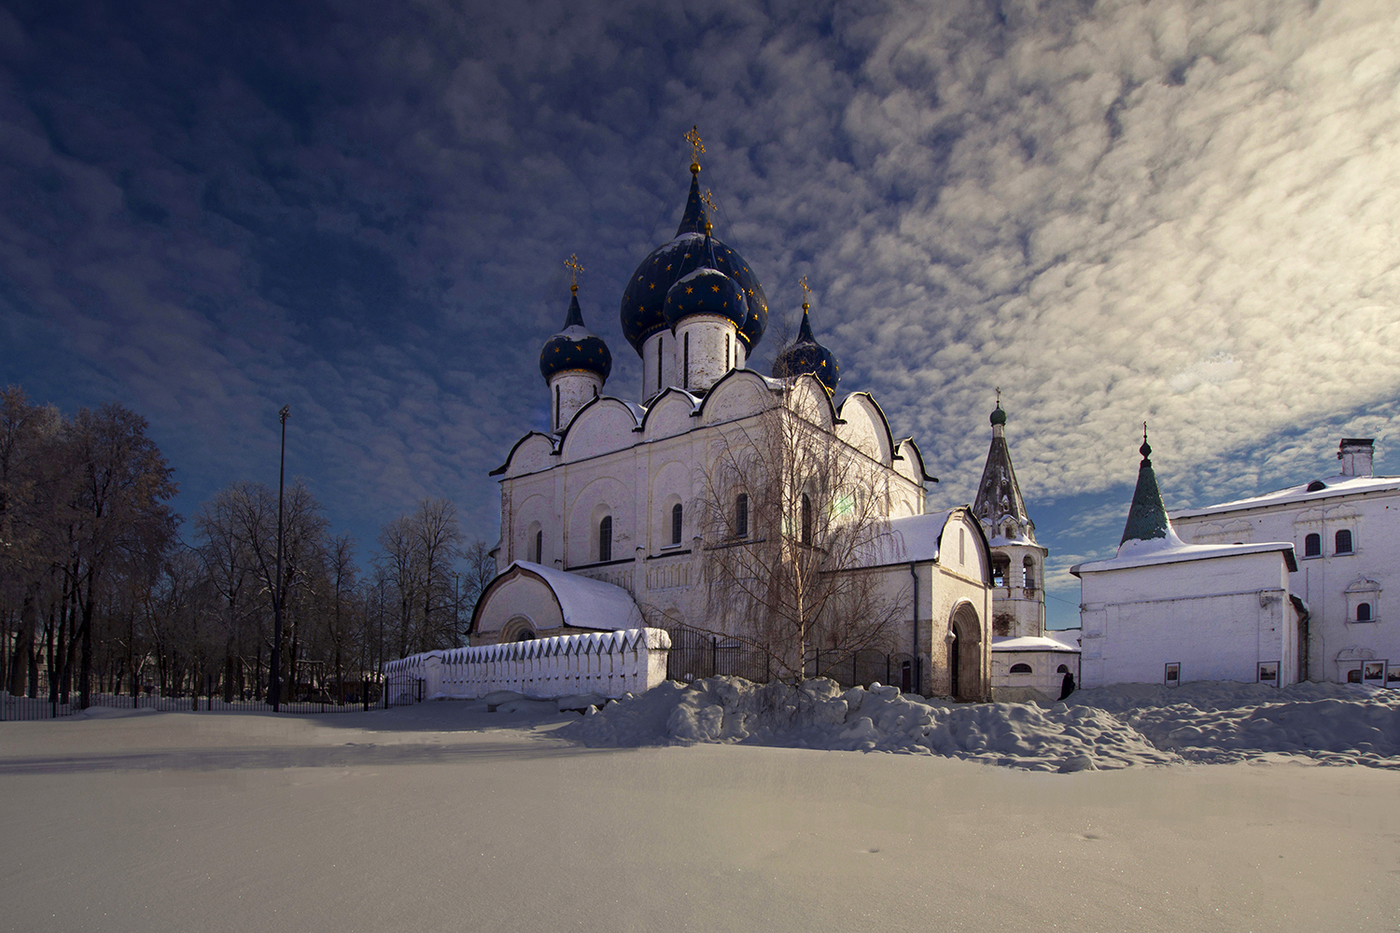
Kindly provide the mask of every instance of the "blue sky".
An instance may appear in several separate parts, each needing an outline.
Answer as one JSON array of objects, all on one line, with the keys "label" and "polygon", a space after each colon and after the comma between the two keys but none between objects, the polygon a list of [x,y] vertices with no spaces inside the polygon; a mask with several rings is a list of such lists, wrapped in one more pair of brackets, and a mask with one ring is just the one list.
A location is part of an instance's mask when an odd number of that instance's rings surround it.
[{"label": "blue sky", "polygon": [[[277,481],[277,410],[289,403],[288,474],[304,476],[337,530],[355,534],[365,563],[379,527],[427,495],[452,498],[468,534],[496,540],[499,493],[488,475],[525,430],[548,427],[548,404],[536,354],[563,319],[569,296],[564,259],[579,254],[584,318],[613,350],[612,394],[635,399],[640,368],[617,323],[621,290],[638,261],[675,231],[689,177],[684,132],[697,123],[706,141],[702,181],[718,202],[716,233],[749,260],[778,319],[799,314],[801,276],[809,276],[816,335],[842,359],[842,389],[872,391],[898,433],[915,435],[936,475],[935,506],[971,501],[989,441],[988,414],[1001,387],[1015,466],[1042,542],[1051,548],[1051,624],[1073,623],[1079,594],[1068,565],[1112,553],[1127,513],[1144,419],[1168,505],[1206,505],[1331,473],[1340,436],[1376,436],[1379,472],[1400,473],[1393,428],[1400,379],[1400,29],[1390,0],[1157,2],[561,3],[6,3],[0,11],[0,377],[69,412],[115,399],[141,413],[177,472],[185,515],[232,480]],[[778,324],[754,355],[766,369]]]}]

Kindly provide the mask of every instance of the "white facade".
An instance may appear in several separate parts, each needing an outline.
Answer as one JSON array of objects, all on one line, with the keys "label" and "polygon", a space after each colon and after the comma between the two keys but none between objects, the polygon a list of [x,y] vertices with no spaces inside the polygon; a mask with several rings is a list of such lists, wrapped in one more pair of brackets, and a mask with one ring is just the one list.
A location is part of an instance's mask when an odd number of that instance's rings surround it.
[{"label": "white facade", "polygon": [[1400,686],[1400,600],[1386,593],[1400,584],[1400,477],[1373,477],[1370,439],[1344,439],[1338,453],[1341,473],[1249,499],[1172,513],[1172,523],[1184,540],[1198,544],[1267,541],[1291,541],[1297,556],[1297,570],[1290,574],[1289,589],[1307,606],[1306,631],[1300,659],[1305,678],[1313,681],[1360,682]]},{"label": "white facade", "polygon": [[1186,681],[1209,680],[1260,682],[1280,687],[1297,681],[1301,670],[1299,616],[1289,590],[1289,572],[1296,568],[1292,545],[1284,541],[1237,544],[1187,544],[1180,539],[1167,515],[1149,457],[1151,450],[1144,436],[1137,484],[1118,552],[1111,559],[1075,565],[1070,571],[1081,580],[1081,675],[1084,688],[1123,683],[1162,683],[1173,686]]},{"label": "white facade", "polygon": [[1288,594],[1288,563],[1281,547],[1192,546],[1165,542],[1159,543],[1128,542],[1138,546],[1110,560],[1075,566],[1073,571],[1081,580],[1081,683],[1086,688],[1121,683],[1176,683],[1200,680],[1263,682],[1282,687],[1298,680],[1298,620]]}]

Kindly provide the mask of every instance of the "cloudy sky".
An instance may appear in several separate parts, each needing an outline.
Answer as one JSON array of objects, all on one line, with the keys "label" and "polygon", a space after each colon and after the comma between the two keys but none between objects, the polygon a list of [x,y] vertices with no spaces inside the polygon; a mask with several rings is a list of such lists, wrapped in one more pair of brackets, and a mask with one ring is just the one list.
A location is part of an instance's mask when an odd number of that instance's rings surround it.
[{"label": "cloudy sky", "polygon": [[[1145,419],[1168,505],[1205,505],[1328,474],[1341,435],[1377,437],[1380,472],[1400,473],[1395,420],[1400,383],[1400,29],[1392,0],[1106,0],[932,0],[632,2],[74,2],[6,0],[0,10],[0,379],[68,412],[115,399],[144,415],[182,483],[177,507],[186,514],[231,480],[276,481],[279,408],[289,403],[288,475],[304,475],[337,530],[356,534],[365,563],[379,526],[429,495],[452,498],[470,535],[496,540],[499,491],[488,475],[524,431],[549,424],[538,348],[561,325],[569,296],[563,261],[579,254],[583,315],[614,351],[610,392],[635,399],[641,372],[617,322],[621,290],[640,259],[675,232],[689,178],[685,131],[697,123],[705,140],[703,181],[718,202],[716,234],[741,252],[764,284],[775,318],[796,314],[807,274],[818,337],[842,359],[842,389],[874,392],[898,433],[915,435],[937,476],[933,505],[969,502],[989,443],[988,415],[1000,386],[1019,480],[1052,562],[1051,624],[1072,624],[1079,595],[1068,564],[1112,552],[1126,516]],[[775,348],[771,335],[755,355],[765,369]]]}]

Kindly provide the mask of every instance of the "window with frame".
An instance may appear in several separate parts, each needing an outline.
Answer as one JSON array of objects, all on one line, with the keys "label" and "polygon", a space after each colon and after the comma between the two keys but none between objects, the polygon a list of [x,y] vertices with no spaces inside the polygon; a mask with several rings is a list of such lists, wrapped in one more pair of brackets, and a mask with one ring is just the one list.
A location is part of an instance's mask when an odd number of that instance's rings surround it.
[{"label": "window with frame", "polygon": [[1310,533],[1305,536],[1304,543],[1304,557],[1316,557],[1321,556],[1321,537],[1319,533]]},{"label": "window with frame", "polygon": [[1022,662],[1017,663],[1012,665],[1009,671],[1010,674],[1032,674],[1033,670],[1030,665]]},{"label": "window with frame", "polygon": [[1355,618],[1356,622],[1368,622],[1372,621],[1372,608],[1370,602],[1360,602],[1357,606]]},{"label": "window with frame", "polygon": [[534,543],[534,562],[542,564],[542,530],[536,532]]},{"label": "window with frame", "polygon": [[1034,590],[1036,587],[1035,564],[1032,558],[1028,556],[1023,560],[1024,586],[1025,590]]},{"label": "window with frame", "polygon": [[1342,529],[1335,532],[1335,553],[1340,555],[1353,553],[1353,547],[1352,532],[1348,529]]},{"label": "window with frame", "polygon": [[598,562],[606,562],[612,560],[612,521],[610,516],[605,516],[600,520],[598,532]]},{"label": "window with frame", "polygon": [[739,493],[735,499],[734,532],[735,536],[740,538],[747,537],[748,533],[749,505],[749,496],[745,493]]},{"label": "window with frame", "polygon": [[671,508],[671,543],[674,547],[680,545],[682,540],[683,520],[683,506],[678,503]]},{"label": "window with frame", "polygon": [[811,545],[813,534],[813,520],[810,496],[804,492],[801,498],[801,543],[805,545]]}]

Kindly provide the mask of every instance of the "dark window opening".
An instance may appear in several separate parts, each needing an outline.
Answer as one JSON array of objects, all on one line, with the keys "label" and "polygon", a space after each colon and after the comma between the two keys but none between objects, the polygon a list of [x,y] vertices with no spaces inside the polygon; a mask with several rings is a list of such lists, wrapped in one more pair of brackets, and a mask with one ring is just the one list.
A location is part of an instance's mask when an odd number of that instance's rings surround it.
[{"label": "dark window opening", "polygon": [[741,493],[736,497],[735,508],[735,535],[742,538],[748,535],[748,517],[749,505],[747,493]]},{"label": "dark window opening", "polygon": [[515,641],[520,642],[534,640],[536,636],[534,632],[528,629],[523,630],[516,636]]},{"label": "dark window opening", "polygon": [[683,510],[682,504],[675,504],[671,511],[671,543],[674,545],[680,545],[682,538]]},{"label": "dark window opening", "polygon": [[1026,557],[1023,564],[1024,576],[1024,585],[1025,589],[1030,590],[1035,589],[1036,585],[1035,572],[1035,566],[1032,558]]},{"label": "dark window opening", "polygon": [[1009,573],[1009,562],[1002,560],[998,560],[993,563],[992,570],[992,586],[998,588],[1003,587],[1007,585],[1007,577]]},{"label": "dark window opening", "polygon": [[1313,557],[1320,556],[1321,552],[1321,541],[1320,534],[1314,533],[1306,534],[1304,545],[1304,557]]},{"label": "dark window opening", "polygon": [[689,370],[690,352],[690,334],[687,332],[684,336],[684,378],[683,387],[689,389],[689,378],[690,374]]},{"label": "dark window opening", "polygon": [[600,522],[599,527],[598,550],[598,561],[603,562],[609,561],[613,558],[611,552],[612,538],[612,525],[611,516],[603,518]]},{"label": "dark window opening", "polygon": [[1069,673],[1069,670],[1067,666],[1063,664],[1058,666],[1056,673],[1062,674]]},{"label": "dark window opening", "polygon": [[560,385],[555,385],[555,422],[556,430],[560,429],[561,423],[560,390]]},{"label": "dark window opening", "polygon": [[1010,669],[1010,674],[1031,674],[1033,671],[1030,665],[1025,663],[1015,663]]},{"label": "dark window opening", "polygon": [[1337,554],[1348,554],[1352,553],[1353,549],[1352,535],[1350,530],[1343,529],[1336,532],[1335,537],[1335,550]]},{"label": "dark window opening", "polygon": [[1308,484],[1307,489],[1308,492],[1315,492],[1323,490],[1327,488],[1325,483],[1319,480],[1315,480]]},{"label": "dark window opening", "polygon": [[537,563],[542,563],[542,531],[537,531],[535,537],[535,548],[534,561]]},{"label": "dark window opening", "polygon": [[1356,621],[1361,622],[1367,622],[1372,620],[1372,606],[1367,602],[1362,602],[1358,604],[1356,614]]},{"label": "dark window opening", "polygon": [[801,498],[801,543],[809,546],[812,542],[812,531],[813,533],[811,504],[809,496],[804,493]]}]

